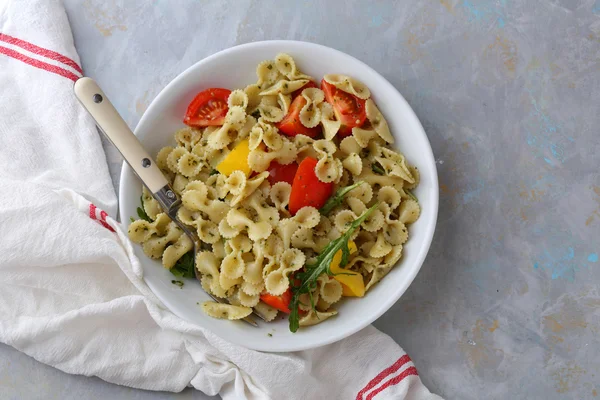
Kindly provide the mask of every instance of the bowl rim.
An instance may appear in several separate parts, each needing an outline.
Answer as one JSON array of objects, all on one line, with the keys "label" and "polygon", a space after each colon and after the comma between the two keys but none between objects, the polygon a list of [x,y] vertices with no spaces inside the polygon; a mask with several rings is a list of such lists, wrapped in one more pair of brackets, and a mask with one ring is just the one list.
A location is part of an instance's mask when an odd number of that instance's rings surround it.
[{"label": "bowl rim", "polygon": [[[382,300],[372,313],[351,327],[326,337],[318,337],[306,344],[300,343],[293,345],[278,345],[271,347],[256,345],[249,346],[236,341],[231,341],[242,346],[260,351],[275,352],[301,351],[319,347],[336,342],[361,330],[372,323],[392,307],[402,296],[413,282],[416,276],[421,269],[431,246],[436,227],[439,208],[439,185],[436,165],[432,147],[428,137],[417,115],[398,89],[393,85],[381,74],[364,62],[344,52],[319,44],[306,41],[286,40],[266,40],[242,44],[224,49],[200,60],[188,67],[169,82],[154,98],[136,125],[134,132],[138,137],[142,127],[166,94],[171,88],[187,78],[195,70],[217,58],[222,58],[233,52],[265,46],[272,46],[284,49],[288,46],[316,48],[334,53],[343,58],[348,58],[367,70],[379,79],[386,90],[394,94],[399,102],[404,104],[407,113],[414,119],[427,145],[423,150],[423,155],[433,161],[431,180],[432,190],[430,199],[433,212],[432,221],[425,227],[424,240],[414,263],[415,267],[411,268],[406,279],[398,287],[394,294]],[[128,164],[123,161],[120,173],[118,205],[121,222],[128,221],[125,212],[121,206],[124,202],[124,194],[127,190],[124,177],[128,173],[132,173]],[[229,341],[210,329],[188,320],[167,306],[170,311],[192,324],[208,330],[220,337]],[[152,291],[163,303],[167,303],[161,294]],[[270,341],[274,346],[278,341]]]}]

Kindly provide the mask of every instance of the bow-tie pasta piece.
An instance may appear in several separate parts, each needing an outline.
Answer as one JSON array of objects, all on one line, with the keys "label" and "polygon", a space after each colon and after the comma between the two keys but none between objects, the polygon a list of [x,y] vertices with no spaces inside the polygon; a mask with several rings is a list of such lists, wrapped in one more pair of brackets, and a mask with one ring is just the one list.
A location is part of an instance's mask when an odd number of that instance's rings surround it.
[{"label": "bow-tie pasta piece", "polygon": [[303,74],[298,70],[294,60],[290,55],[283,53],[279,53],[275,59],[275,64],[280,74],[284,75],[290,80],[306,79],[313,80],[310,76]]},{"label": "bow-tie pasta piece", "polygon": [[342,166],[347,170],[354,175],[359,175],[362,171],[363,165],[362,160],[358,154],[356,153],[352,153],[342,161]]},{"label": "bow-tie pasta piece", "polygon": [[241,284],[240,288],[243,293],[249,296],[260,296],[260,294],[264,291],[265,287],[264,283],[262,280],[260,283],[256,284],[251,283],[247,281],[243,281]]},{"label": "bow-tie pasta piece", "polygon": [[[385,223],[384,214],[378,209],[376,209],[367,217],[361,225],[361,227],[367,231],[372,232],[377,231],[383,227]],[[356,215],[360,215],[367,211],[367,206],[359,199],[355,197],[347,197],[346,202],[352,211]]]},{"label": "bow-tie pasta piece", "polygon": [[[245,272],[243,276],[244,281],[254,286],[258,286],[263,284],[263,271],[264,267],[269,261],[265,258],[264,251],[264,242],[254,242],[252,249],[252,260],[246,262]],[[252,288],[250,294],[254,294],[253,290]]]},{"label": "bow-tie pasta piece", "polygon": [[160,259],[164,252],[166,247],[171,244],[176,242],[183,233],[179,227],[173,222],[171,222],[167,225],[166,234],[161,236],[153,235],[142,243],[142,248],[145,254],[149,257],[153,259]]},{"label": "bow-tie pasta piece", "polygon": [[179,173],[179,160],[185,155],[189,153],[184,147],[177,147],[170,151],[166,159],[168,168],[171,172],[175,173]]},{"label": "bow-tie pasta piece", "polygon": [[300,228],[293,233],[291,239],[291,244],[294,248],[303,249],[310,249],[316,252],[318,252],[322,247],[318,245],[315,240],[313,230],[308,228]]},{"label": "bow-tie pasta piece", "polygon": [[[219,226],[219,231],[225,238],[228,233],[227,228],[230,228],[239,231],[246,230],[250,239],[254,241],[267,238],[271,233],[273,228],[272,225],[265,221],[254,222],[245,208],[236,208],[230,210],[227,214],[226,219],[221,222]],[[226,224],[222,223],[226,220]],[[224,226],[228,224],[228,227]]]},{"label": "bow-tie pasta piece", "polygon": [[250,151],[248,158],[248,163],[252,170],[258,172],[266,171],[272,161],[276,161],[282,165],[287,165],[295,161],[297,157],[297,151],[293,142],[283,137],[283,144],[281,148],[277,150],[266,151],[259,146],[255,149]]},{"label": "bow-tie pasta piece", "polygon": [[420,182],[420,174],[418,168],[412,165],[408,165],[408,169],[412,178],[414,182],[410,183],[411,182],[406,182],[404,186],[406,189],[411,190],[416,188]]},{"label": "bow-tie pasta piece", "polygon": [[299,326],[303,327],[306,326],[311,326],[320,323],[329,318],[337,314],[337,310],[333,310],[324,312],[312,309],[302,316],[299,321]]},{"label": "bow-tie pasta piece", "polygon": [[215,296],[223,298],[226,297],[226,290],[222,288],[219,282],[219,274],[220,276],[219,268],[221,260],[212,253],[208,251],[203,251],[196,254],[196,268],[201,275],[201,283],[203,288],[209,293]]},{"label": "bow-tie pasta piece", "polygon": [[356,141],[358,145],[362,148],[368,147],[369,143],[372,139],[376,137],[377,133],[373,130],[369,129],[365,129],[357,127],[353,127],[352,130],[352,135]]},{"label": "bow-tie pasta piece", "polygon": [[386,186],[392,186],[400,192],[402,190],[401,194],[403,193],[403,189],[405,180],[399,177],[395,176],[391,176],[384,174],[382,175],[374,171],[378,168],[376,168],[374,163],[369,160],[363,160],[363,166],[362,170],[360,174],[354,177],[355,181],[362,181],[366,182],[369,186],[374,187],[377,185],[381,187]]},{"label": "bow-tie pasta piece", "polygon": [[267,95],[262,97],[258,109],[261,115],[261,117],[264,121],[273,123],[280,122],[288,112],[291,101],[291,95],[285,95],[280,93],[277,95]]},{"label": "bow-tie pasta piece", "polygon": [[320,298],[329,305],[323,308],[328,309],[330,305],[334,304],[340,300],[342,296],[342,287],[340,283],[332,277],[331,277],[326,274],[322,274],[318,279],[318,283]]},{"label": "bow-tie pasta piece", "polygon": [[243,108],[238,106],[229,108],[223,126],[207,134],[208,144],[211,148],[219,150],[225,148],[235,140],[238,136],[238,132],[243,128],[246,123],[246,114]]},{"label": "bow-tie pasta piece", "polygon": [[218,200],[217,192],[214,188],[207,186],[204,182],[198,181],[193,181],[188,184],[185,191],[182,196],[182,205],[192,211],[200,211],[206,214],[209,220],[215,223],[219,223],[225,216],[229,209],[229,206],[225,203]]},{"label": "bow-tie pasta piece", "polygon": [[152,196],[144,185],[142,192],[142,202],[144,210],[150,219],[155,220],[157,215],[161,213],[162,210],[157,200],[152,197]]},{"label": "bow-tie pasta piece", "polygon": [[174,148],[170,146],[166,146],[166,147],[161,148],[157,154],[156,159],[156,163],[159,168],[163,171],[170,171],[170,168],[168,166],[168,157],[170,153],[174,150]]},{"label": "bow-tie pasta piece", "polygon": [[376,156],[375,159],[381,166],[384,170],[387,175],[399,177],[406,181],[410,183],[414,183],[414,179],[411,174],[406,164],[405,158],[402,154],[395,152],[386,148],[382,148],[381,151],[382,151],[381,156]]},{"label": "bow-tie pasta piece", "polygon": [[[265,181],[269,175],[269,173],[265,171],[257,175],[250,179],[246,180],[244,185],[240,189],[239,193],[235,194],[231,200],[230,204],[233,208],[238,205],[245,199],[252,195],[261,185]],[[243,179],[246,179],[244,175]]]},{"label": "bow-tie pasta piece", "polygon": [[145,220],[137,220],[131,223],[128,228],[128,237],[135,243],[140,244],[148,240],[154,234],[162,236],[166,233],[167,226],[171,221],[165,213],[160,213],[152,223]]},{"label": "bow-tie pasta piece", "polygon": [[223,260],[221,264],[221,274],[228,278],[232,279],[236,279],[242,277],[245,271],[245,264],[240,251],[236,251],[227,255]]},{"label": "bow-tie pasta piece", "polygon": [[315,173],[319,180],[323,182],[333,182],[341,178],[343,171],[342,162],[338,159],[333,157],[333,155],[337,150],[335,145],[333,142],[324,140],[316,140],[313,145],[314,148],[319,155],[319,160],[315,168]]},{"label": "bow-tie pasta piece", "polygon": [[377,258],[382,257],[386,255],[392,251],[392,245],[386,241],[384,235],[381,230],[377,235],[377,239],[375,243],[371,248],[369,254],[370,257]]},{"label": "bow-tie pasta piece", "polygon": [[282,94],[286,95],[290,94],[306,85],[310,81],[307,79],[299,79],[290,81],[286,80],[280,80],[272,86],[260,92],[261,96],[275,95]]},{"label": "bow-tie pasta piece", "polygon": [[202,218],[198,218],[195,223],[197,232],[198,238],[202,241],[209,244],[213,244],[217,242],[221,239],[221,236],[218,229],[218,225],[214,222],[209,220],[205,220]]},{"label": "bow-tie pasta piece", "polygon": [[326,140],[332,140],[335,136],[339,130],[341,126],[341,122],[336,119],[333,108],[328,102],[323,102],[318,105],[321,117],[320,121],[323,127],[324,136]]},{"label": "bow-tie pasta piece", "polygon": [[193,243],[191,239],[186,235],[182,234],[175,243],[167,247],[164,251],[162,257],[162,263],[165,268],[170,269],[174,267],[174,266],[181,257],[193,249]]},{"label": "bow-tie pasta piece", "polygon": [[234,195],[238,195],[243,192],[245,188],[247,183],[247,179],[245,174],[241,170],[236,170],[231,173],[225,180],[223,185],[226,192],[230,193]]},{"label": "bow-tie pasta piece", "polygon": [[200,157],[187,151],[184,155],[179,158],[178,163],[178,172],[182,175],[186,177],[192,177],[198,175],[202,169],[204,165]]},{"label": "bow-tie pasta piece", "polygon": [[302,268],[305,262],[305,256],[299,249],[286,249],[280,257],[280,267],[266,276],[265,281],[265,287],[268,293],[278,296],[284,293],[289,287],[289,274]]},{"label": "bow-tie pasta piece", "polygon": [[252,128],[256,125],[257,121],[252,115],[246,115],[244,124],[238,132],[237,140],[234,143],[233,149],[241,141],[249,137]]},{"label": "bow-tie pasta piece", "polygon": [[401,258],[403,246],[399,244],[398,246],[394,246],[392,250],[385,256],[383,260],[383,264],[379,264],[373,271],[368,283],[365,287],[365,290],[368,291],[373,285],[381,280],[393,267],[397,261]]},{"label": "bow-tie pasta piece", "polygon": [[279,80],[283,78],[276,66],[274,60],[266,60],[258,64],[256,71],[257,77],[258,79],[257,84],[260,90],[271,86]]},{"label": "bow-tie pasta piece", "polygon": [[259,302],[255,307],[254,305],[254,310],[261,318],[267,322],[273,321],[277,316],[278,312],[278,310],[264,303],[259,301]]},{"label": "bow-tie pasta piece", "polygon": [[386,203],[389,207],[391,212],[399,206],[401,201],[401,197],[399,192],[394,188],[390,186],[386,186],[380,188],[377,195],[377,198],[380,203]]},{"label": "bow-tie pasta piece", "polygon": [[201,139],[202,135],[202,131],[198,129],[190,127],[186,127],[179,130],[174,135],[176,143],[181,147],[184,147],[187,151],[191,150],[194,145]]},{"label": "bow-tie pasta piece", "polygon": [[260,297],[260,293],[256,293],[251,295],[247,293],[243,290],[238,290],[237,294],[240,304],[247,307],[254,307],[259,303]]},{"label": "bow-tie pasta piece", "polygon": [[261,190],[257,190],[250,196],[249,196],[245,202],[245,207],[249,210],[253,211],[253,213],[257,215],[257,220],[262,221],[266,221],[273,226],[276,226],[280,219],[280,215],[276,208],[268,204],[264,195]]},{"label": "bow-tie pasta piece", "polygon": [[276,228],[281,238],[286,249],[290,247],[292,235],[300,228],[314,228],[318,224],[321,217],[317,209],[313,207],[302,207],[293,218],[285,218],[280,221]]},{"label": "bow-tie pasta piece", "polygon": [[325,75],[323,79],[328,83],[345,92],[352,94],[357,97],[364,100],[368,99],[371,95],[370,91],[366,85],[354,78],[345,75],[337,74],[329,74]]},{"label": "bow-tie pasta piece", "polygon": [[375,131],[380,137],[388,143],[394,143],[394,139],[391,133],[387,122],[371,98],[366,101],[365,107],[367,118]]},{"label": "bow-tie pasta piece", "polygon": [[299,112],[299,119],[302,125],[309,128],[316,127],[321,121],[321,112],[319,106],[324,100],[324,93],[322,90],[315,88],[308,88],[303,90],[301,94],[306,101],[306,103]]},{"label": "bow-tie pasta piece", "polygon": [[218,303],[211,301],[206,301],[202,303],[202,310],[208,315],[214,318],[222,319],[235,320],[243,319],[252,313],[252,308],[243,306],[237,306],[228,304]]},{"label": "bow-tie pasta piece", "polygon": [[406,224],[410,224],[415,222],[419,218],[420,214],[420,207],[418,203],[411,199],[407,199],[409,200],[405,200],[400,204],[399,215],[398,219]]},{"label": "bow-tie pasta piece", "polygon": [[251,129],[249,137],[249,148],[253,150],[257,149],[262,143],[268,148],[272,150],[280,150],[283,146],[283,140],[282,136],[278,133],[276,128],[272,125],[263,123],[260,119],[259,122]]},{"label": "bow-tie pasta piece", "polygon": [[305,135],[299,134],[293,137],[293,142],[296,152],[298,161],[307,157],[318,158],[318,154],[315,150],[313,146],[315,140]]},{"label": "bow-tie pasta piece", "polygon": [[286,182],[276,182],[272,187],[269,195],[272,202],[275,207],[279,212],[285,216],[289,216],[289,212],[286,207],[288,206],[291,192],[291,185]]},{"label": "bow-tie pasta piece", "polygon": [[237,90],[232,91],[228,98],[228,108],[236,107],[240,107],[245,110],[248,106],[249,102],[249,96],[245,91],[237,89]]},{"label": "bow-tie pasta piece", "polygon": [[340,153],[345,156],[347,156],[351,154],[360,154],[362,149],[356,140],[356,138],[352,136],[349,136],[345,138],[340,142]]},{"label": "bow-tie pasta piece", "polygon": [[184,176],[180,174],[176,174],[174,179],[173,180],[172,187],[175,192],[176,193],[181,196],[183,193],[190,180]]},{"label": "bow-tie pasta piece", "polygon": [[258,107],[261,101],[262,96],[260,94],[261,90],[259,85],[255,84],[251,84],[246,87],[244,91],[248,98],[248,104],[246,110],[248,114],[253,114],[258,111]]}]

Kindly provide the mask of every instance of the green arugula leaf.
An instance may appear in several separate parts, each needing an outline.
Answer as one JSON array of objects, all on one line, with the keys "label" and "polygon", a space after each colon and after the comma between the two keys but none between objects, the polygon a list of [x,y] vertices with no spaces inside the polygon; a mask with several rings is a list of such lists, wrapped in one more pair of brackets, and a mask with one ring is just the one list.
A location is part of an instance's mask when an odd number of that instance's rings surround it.
[{"label": "green arugula leaf", "polygon": [[[295,279],[291,281],[292,297],[289,307],[290,311],[289,318],[289,328],[291,332],[296,332],[299,328],[299,313],[298,306],[300,302],[300,296],[305,293],[311,294],[311,291],[316,287],[318,277],[324,273],[331,275],[330,265],[336,253],[342,249],[342,261],[339,266],[343,266],[347,264],[350,252],[348,248],[348,242],[351,236],[361,224],[380,204],[376,203],[350,224],[348,230],[339,238],[329,243],[317,257],[314,263],[305,265],[304,271],[296,273]],[[314,310],[314,304],[310,305]]]},{"label": "green arugula leaf", "polygon": [[417,198],[410,190],[406,189],[405,192],[409,197],[418,203],[419,202]]},{"label": "green arugula leaf", "polygon": [[145,220],[151,223],[153,222],[152,220],[147,214],[144,209],[143,200],[143,194],[140,198],[141,207],[137,207],[137,214],[140,219]]},{"label": "green arugula leaf", "polygon": [[330,197],[327,201],[319,211],[322,215],[326,215],[330,213],[334,208],[342,202],[345,195],[350,191],[354,189],[360,185],[364,183],[364,181],[359,181],[351,185],[338,189],[334,195],[334,196]]},{"label": "green arugula leaf", "polygon": [[192,250],[185,254],[184,254],[170,270],[173,275],[177,277],[190,278],[195,278],[195,274],[194,267],[195,269],[194,261],[194,257],[193,250]]},{"label": "green arugula leaf", "polygon": [[373,162],[371,166],[373,172],[380,175],[385,175],[385,171],[381,165],[377,162]]}]

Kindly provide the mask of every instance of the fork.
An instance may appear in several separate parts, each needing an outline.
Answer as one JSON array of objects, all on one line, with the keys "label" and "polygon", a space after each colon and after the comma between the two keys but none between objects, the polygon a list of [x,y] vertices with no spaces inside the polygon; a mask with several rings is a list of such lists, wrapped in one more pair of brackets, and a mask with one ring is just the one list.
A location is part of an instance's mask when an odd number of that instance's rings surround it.
[{"label": "fork", "polygon": [[[125,160],[148,189],[164,211],[192,241],[193,245],[194,267],[196,278],[200,281],[201,275],[196,267],[196,254],[201,248],[197,234],[179,220],[177,213],[182,204],[181,200],[170,186],[166,178],[136,136],[130,129],[95,81],[88,77],[84,77],[77,80],[74,86],[75,95],[86,110],[92,116],[101,132],[106,136],[122,155]],[[258,327],[257,323],[251,316],[242,319],[249,324]],[[226,300],[218,298],[205,291],[216,302],[230,304]],[[253,313],[261,318],[259,314]]]}]

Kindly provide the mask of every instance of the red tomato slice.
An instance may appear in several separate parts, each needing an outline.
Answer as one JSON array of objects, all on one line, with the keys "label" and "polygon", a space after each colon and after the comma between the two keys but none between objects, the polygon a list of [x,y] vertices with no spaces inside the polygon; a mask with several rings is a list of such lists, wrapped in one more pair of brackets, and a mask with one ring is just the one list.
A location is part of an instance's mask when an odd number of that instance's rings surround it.
[{"label": "red tomato slice", "polygon": [[287,165],[282,165],[276,162],[277,161],[272,161],[268,169],[269,173],[268,179],[271,185],[273,185],[278,182],[286,182],[292,185],[298,166],[295,162]]},{"label": "red tomato slice", "polygon": [[228,110],[227,101],[231,91],[227,89],[217,88],[211,88],[198,93],[189,105],[183,122],[187,125],[195,127],[215,126],[222,125]]},{"label": "red tomato slice", "polygon": [[279,296],[275,296],[265,292],[260,295],[260,300],[268,305],[281,311],[290,314],[289,305],[292,298],[292,293],[289,287],[283,294]]},{"label": "red tomato slice", "polygon": [[342,125],[339,131],[340,136],[348,136],[351,132],[353,127],[361,126],[366,120],[365,101],[351,94],[338,89],[324,80],[321,83],[321,88],[324,92],[326,101],[332,105],[337,119],[341,122]]},{"label": "red tomato slice", "polygon": [[315,168],[318,161],[311,157],[306,157],[300,164],[293,181],[289,204],[289,210],[292,215],[295,215],[297,211],[306,206],[311,206],[318,209],[322,207],[333,192],[334,183],[325,183],[319,180],[315,173]]},{"label": "red tomato slice", "polygon": [[312,128],[307,128],[300,122],[299,115],[300,111],[306,104],[306,99],[301,96],[297,96],[292,102],[288,113],[281,122],[277,123],[277,128],[283,133],[288,136],[295,136],[298,134],[302,134],[311,137],[317,136],[321,131],[320,126]]},{"label": "red tomato slice", "polygon": [[304,89],[311,88],[318,88],[317,84],[315,82],[311,81],[309,81],[309,82],[296,91],[292,92],[292,99],[294,99],[299,95],[301,94]]}]

